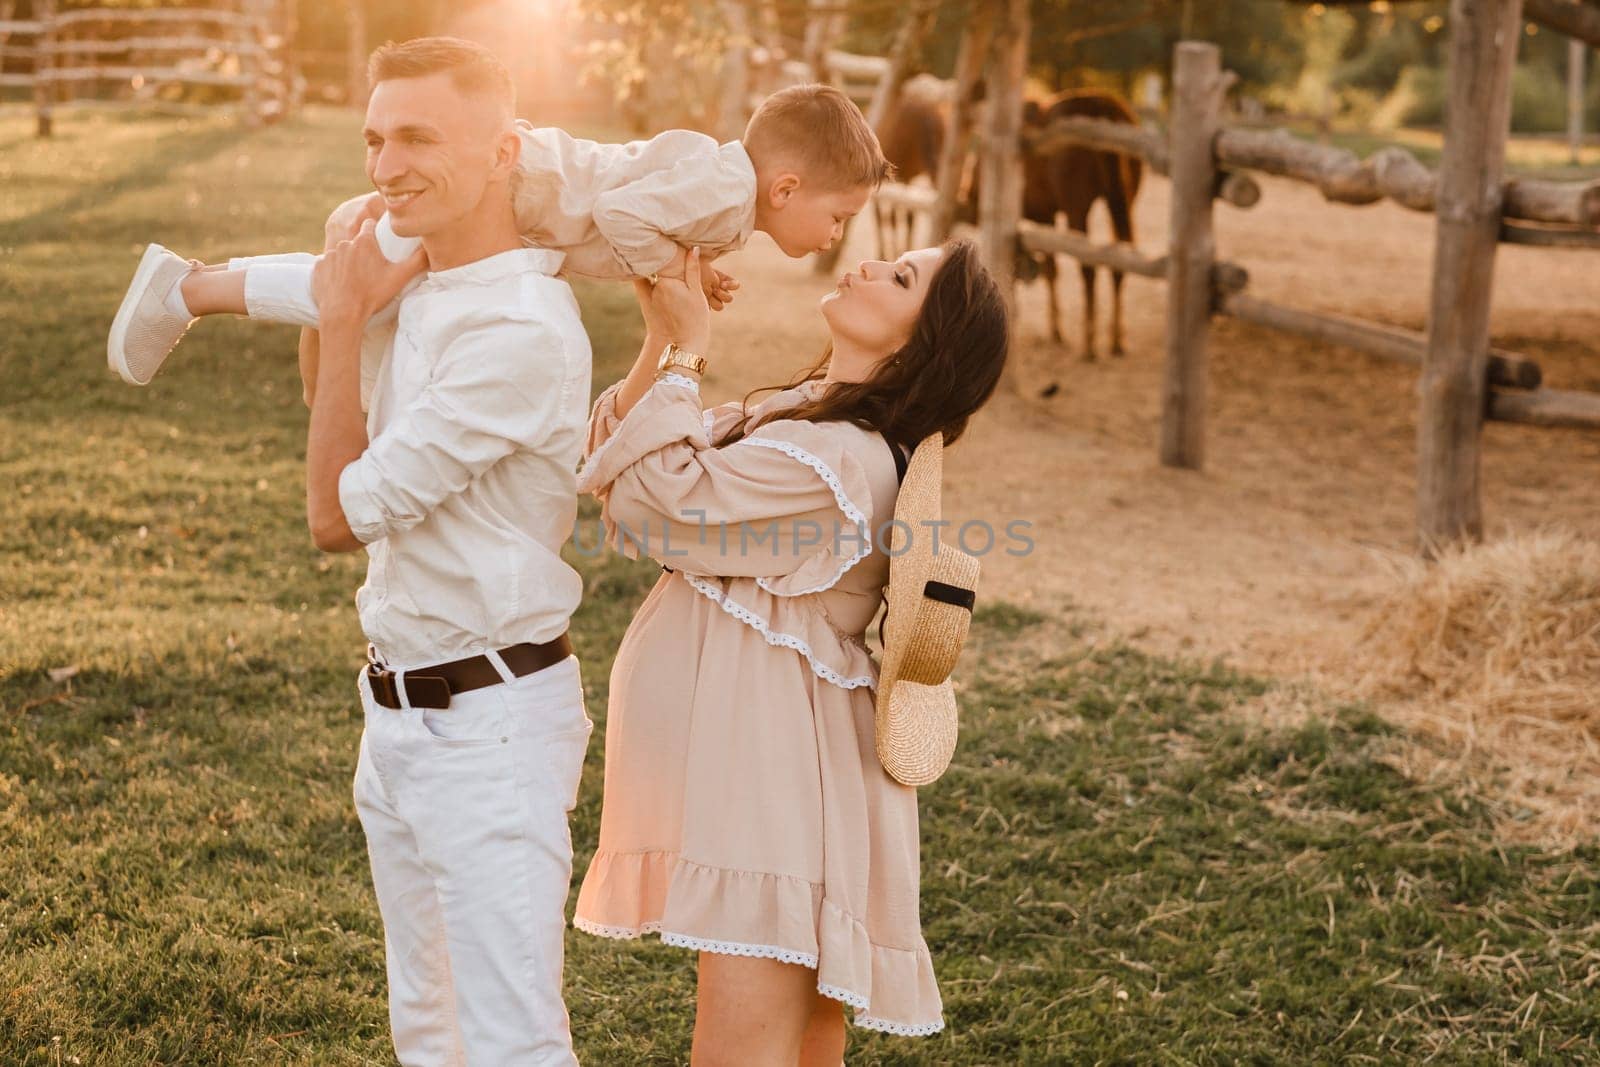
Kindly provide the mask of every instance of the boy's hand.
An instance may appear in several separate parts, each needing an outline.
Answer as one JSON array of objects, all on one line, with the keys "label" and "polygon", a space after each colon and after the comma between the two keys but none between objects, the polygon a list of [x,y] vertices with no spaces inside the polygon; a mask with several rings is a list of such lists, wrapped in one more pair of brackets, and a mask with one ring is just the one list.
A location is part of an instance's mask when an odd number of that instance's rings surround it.
[{"label": "boy's hand", "polygon": [[684,280],[687,260],[687,250],[682,246],[678,246],[673,258],[664,266],[656,272],[655,278],[672,278],[680,280]]},{"label": "boy's hand", "polygon": [[341,241],[352,239],[359,233],[363,222],[369,219],[376,221],[384,212],[382,197],[377,191],[353,197],[340,204],[329,216],[325,223],[325,248],[331,249]]},{"label": "boy's hand", "polygon": [[732,301],[734,291],[740,287],[738,281],[731,276],[716,269],[711,263],[702,261],[700,265],[700,277],[702,288],[710,308],[715,311],[719,311]]},{"label": "boy's hand", "polygon": [[362,325],[378,311],[393,301],[406,284],[424,269],[427,263],[426,253],[420,248],[404,262],[392,263],[385,257],[376,240],[374,219],[368,218],[361,222],[359,232],[354,238],[342,240],[322,254],[314,268],[313,289],[322,326],[326,328],[336,323]]}]

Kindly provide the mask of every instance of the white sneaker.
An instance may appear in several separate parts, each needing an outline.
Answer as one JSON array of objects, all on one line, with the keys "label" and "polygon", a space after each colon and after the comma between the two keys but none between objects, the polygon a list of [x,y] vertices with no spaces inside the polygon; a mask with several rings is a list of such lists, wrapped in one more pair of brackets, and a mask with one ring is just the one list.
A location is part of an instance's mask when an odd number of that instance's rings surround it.
[{"label": "white sneaker", "polygon": [[107,344],[108,366],[128,383],[141,386],[148,384],[195,320],[175,313],[167,305],[167,295],[191,268],[191,263],[157,244],[150,244],[145,251],[111,326]]}]

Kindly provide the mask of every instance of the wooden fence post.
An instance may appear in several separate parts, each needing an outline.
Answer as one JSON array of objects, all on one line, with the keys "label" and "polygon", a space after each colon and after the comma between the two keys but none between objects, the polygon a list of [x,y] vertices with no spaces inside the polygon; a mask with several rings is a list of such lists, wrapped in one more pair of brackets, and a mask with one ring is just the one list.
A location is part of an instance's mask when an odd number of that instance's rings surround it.
[{"label": "wooden fence post", "polygon": [[899,28],[887,56],[889,63],[888,71],[877,88],[866,112],[867,121],[875,131],[881,127],[896,103],[899,93],[913,62],[919,54],[938,13],[938,0],[912,0],[911,6]]},{"label": "wooden fence post", "polygon": [[261,83],[266,67],[263,56],[255,49],[265,47],[265,35],[259,23],[265,18],[260,0],[243,0],[238,10],[242,20],[233,27],[233,34],[239,46],[238,56],[240,73],[246,80],[242,88],[240,105],[244,126],[255,127],[262,125]]},{"label": "wooden fence post", "polygon": [[369,91],[367,76],[367,64],[368,60],[366,0],[345,0],[346,28],[347,32],[346,51],[346,70],[348,106],[364,111]]},{"label": "wooden fence post", "polygon": [[1170,127],[1171,185],[1165,376],[1163,385],[1160,460],[1165,465],[1199,470],[1204,464],[1207,394],[1207,346],[1213,298],[1212,276],[1215,254],[1212,220],[1212,197],[1216,181],[1214,143],[1226,81],[1221,70],[1219,48],[1210,42],[1184,41],[1176,45],[1174,61],[1174,108]]},{"label": "wooden fence post", "polygon": [[[887,57],[888,67],[864,113],[868,125],[879,134],[905,80],[907,70],[924,42],[938,11],[937,0],[915,0],[899,29]],[[836,268],[849,235],[851,223],[847,222],[839,239],[831,248],[815,257],[814,272],[821,274],[831,274]]]},{"label": "wooden fence post", "polygon": [[966,26],[961,38],[956,62],[954,95],[951,104],[951,120],[948,135],[942,146],[936,177],[937,199],[932,220],[932,240],[943,241],[950,235],[956,215],[971,144],[978,104],[974,99],[986,62],[994,26],[994,12],[991,5],[981,5]]},{"label": "wooden fence post", "polygon": [[804,34],[802,59],[811,67],[815,81],[828,82],[826,67],[826,54],[846,29],[848,16],[843,7],[832,0],[807,0],[807,20]]},{"label": "wooden fence post", "polygon": [[1480,463],[1481,428],[1484,419],[1491,287],[1503,197],[1502,172],[1510,112],[1510,81],[1521,31],[1522,0],[1452,0],[1449,11],[1450,49],[1447,110],[1436,207],[1436,235],[1427,346],[1419,388],[1417,500],[1418,534],[1422,551],[1429,556],[1448,542],[1481,538]]},{"label": "wooden fence post", "polygon": [[1574,38],[1568,41],[1567,100],[1567,128],[1570,161],[1574,166],[1580,162],[1585,123],[1584,118],[1585,65],[1587,48],[1584,42]]},{"label": "wooden fence post", "polygon": [[1029,0],[1006,0],[993,40],[986,80],[990,110],[980,161],[978,211],[981,253],[1010,308],[1012,338],[1019,333],[1016,322],[1015,275],[1022,188],[1019,136],[1030,32]]},{"label": "wooden fence post", "polygon": [[724,53],[717,116],[719,139],[729,141],[738,139],[745,129],[747,116],[746,112],[750,91],[750,53],[751,37],[749,23],[744,5],[730,0],[722,0],[720,10],[728,32],[728,42]]},{"label": "wooden fence post", "polygon": [[34,59],[34,73],[33,92],[37,121],[37,137],[50,137],[53,131],[53,97],[55,85],[48,75],[54,64],[54,55],[51,49],[55,42],[55,29],[54,25],[55,7],[54,0],[36,0],[33,9],[33,19],[40,23],[40,31],[33,36]]}]

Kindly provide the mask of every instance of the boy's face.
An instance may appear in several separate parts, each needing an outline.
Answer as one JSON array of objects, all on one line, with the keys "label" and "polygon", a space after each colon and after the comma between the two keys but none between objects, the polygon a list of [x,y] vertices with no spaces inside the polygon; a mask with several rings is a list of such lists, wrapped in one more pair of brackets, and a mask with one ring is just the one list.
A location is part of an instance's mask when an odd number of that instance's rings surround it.
[{"label": "boy's face", "polygon": [[823,188],[791,174],[782,174],[774,181],[767,195],[764,229],[786,255],[797,258],[824,251],[842,237],[846,221],[863,209],[871,191],[867,186],[843,190]]},{"label": "boy's face", "polygon": [[420,77],[387,79],[376,84],[369,99],[365,127],[367,177],[382,195],[397,236],[425,237],[451,226],[470,213],[483,199],[486,189],[502,170],[505,118],[501,105],[489,96],[464,94],[445,72]]}]

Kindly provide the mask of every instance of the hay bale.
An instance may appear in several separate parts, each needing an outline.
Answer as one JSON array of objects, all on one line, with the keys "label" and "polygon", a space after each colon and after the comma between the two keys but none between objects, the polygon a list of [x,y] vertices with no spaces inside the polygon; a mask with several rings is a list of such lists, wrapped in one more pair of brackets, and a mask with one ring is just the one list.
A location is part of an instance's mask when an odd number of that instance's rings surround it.
[{"label": "hay bale", "polygon": [[1360,647],[1367,664],[1365,687],[1375,695],[1422,700],[1490,715],[1527,716],[1579,726],[1591,737],[1600,738],[1600,543],[1565,532],[1541,532],[1453,550],[1432,564],[1414,564],[1368,626]]},{"label": "hay bale", "polygon": [[1354,694],[1372,699],[1387,717],[1436,740],[1433,745],[1409,747],[1402,770],[1427,779],[1447,778],[1482,786],[1506,837],[1560,846],[1594,839],[1600,832],[1600,543],[1570,533],[1547,531],[1449,551],[1434,564],[1402,563],[1394,591],[1383,599],[1353,652],[1346,677],[1359,678]]}]

